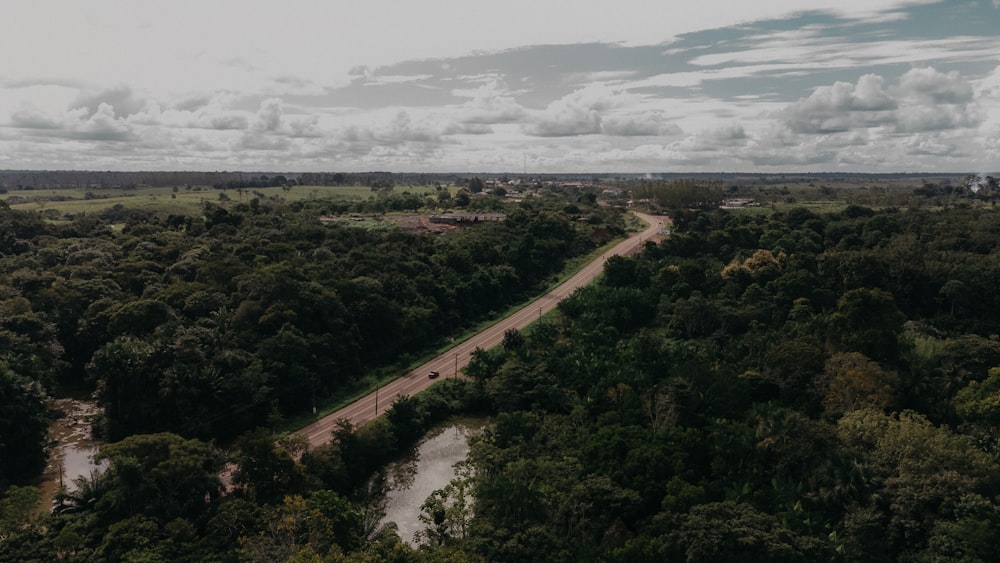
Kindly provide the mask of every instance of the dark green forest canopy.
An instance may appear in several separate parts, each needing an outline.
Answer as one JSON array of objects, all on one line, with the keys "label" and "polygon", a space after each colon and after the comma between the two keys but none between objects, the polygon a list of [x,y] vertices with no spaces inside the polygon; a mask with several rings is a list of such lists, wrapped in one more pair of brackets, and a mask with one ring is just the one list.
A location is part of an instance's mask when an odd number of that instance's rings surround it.
[{"label": "dark green forest canopy", "polygon": [[[567,217],[563,208],[519,210],[505,223],[457,237],[427,237],[323,227],[271,209],[174,228],[139,222],[114,235],[101,224],[70,226],[85,245],[21,215],[12,243],[28,250],[4,256],[4,306],[25,318],[2,330],[37,350],[3,357],[18,381],[120,374],[100,391],[112,414],[119,395],[130,424],[179,433],[136,437],[108,448],[109,474],[92,480],[57,515],[7,533],[0,555],[22,559],[128,557],[250,560],[409,561],[992,561],[1000,559],[993,537],[1000,526],[997,408],[1000,398],[1000,298],[992,288],[1000,272],[1000,223],[990,207],[961,206],[930,210],[848,208],[823,215],[800,208],[768,213],[695,210],[676,215],[671,239],[646,245],[640,255],[609,260],[603,277],[560,304],[557,313],[492,350],[477,352],[466,371],[470,381],[446,380],[420,396],[398,400],[387,416],[363,428],[339,427],[333,443],[301,454],[301,443],[260,432],[243,433],[227,458],[240,464],[239,489],[222,497],[211,473],[224,455],[194,438],[219,431],[211,422],[194,430],[161,404],[172,401],[196,413],[207,397],[235,397],[249,405],[243,428],[278,410],[305,407],[276,385],[319,373],[342,374],[314,383],[329,391],[353,370],[378,365],[383,349],[410,354],[466,317],[441,317],[445,301],[459,312],[484,315],[501,304],[480,301],[521,282],[505,299],[516,299],[548,276],[544,261],[589,247],[587,232],[621,224],[575,202],[579,216]],[[471,448],[470,471],[427,503],[427,544],[417,551],[370,524],[378,509],[378,468],[451,413],[488,413],[493,422]],[[182,503],[161,488],[181,476],[167,463],[174,455],[190,476],[182,485],[202,492],[198,503]],[[12,488],[1,507],[12,515],[28,494]],[[144,397],[150,412],[130,412],[125,397]],[[467,491],[475,498],[472,514],[453,508]],[[135,467],[163,467],[155,476],[139,479]]]},{"label": "dark green forest canopy", "polygon": [[992,538],[1000,522],[997,417],[988,413],[1000,403],[996,390],[1000,301],[991,287],[1000,271],[1000,251],[996,211],[970,207],[933,211],[849,209],[834,215],[816,215],[802,208],[767,215],[706,210],[676,217],[674,236],[636,257],[609,259],[603,279],[560,304],[561,321],[533,329],[521,345],[480,354],[468,369],[500,411],[495,424],[472,448],[477,503],[473,539],[462,542],[493,559],[515,561],[542,550],[546,560],[694,561],[755,560],[777,561],[858,560],[870,561],[994,560],[999,556]]},{"label": "dark green forest canopy", "polygon": [[[43,222],[37,214],[0,209],[0,353],[9,401],[28,393],[18,381],[37,382],[43,391],[59,385],[93,385],[105,414],[104,433],[113,440],[132,434],[171,431],[185,436],[226,441],[266,420],[298,414],[318,398],[345,393],[368,372],[431,348],[543,287],[572,258],[624,233],[623,213],[580,200],[569,214],[565,198],[539,198],[510,210],[504,222],[492,222],[439,236],[393,229],[367,230],[344,223],[322,224],[318,218],[340,210],[337,201],[315,201],[296,204],[255,200],[229,208],[206,203],[203,217],[158,217],[123,210],[122,223],[114,226],[88,217],[58,225]],[[406,199],[406,195],[372,198],[374,202]]]}]

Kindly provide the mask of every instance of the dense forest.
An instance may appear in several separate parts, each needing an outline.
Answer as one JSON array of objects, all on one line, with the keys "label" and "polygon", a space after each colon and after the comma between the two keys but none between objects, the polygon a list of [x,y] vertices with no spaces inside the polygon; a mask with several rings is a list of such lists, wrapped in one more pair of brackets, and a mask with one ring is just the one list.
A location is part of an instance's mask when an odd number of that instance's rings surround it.
[{"label": "dense forest", "polygon": [[673,237],[633,258],[609,260],[602,280],[560,305],[561,319],[534,330],[516,345],[483,354],[469,371],[491,399],[498,414],[493,428],[473,446],[475,514],[465,538],[449,540],[489,559],[515,561],[533,557],[553,561],[598,560],[639,561],[998,561],[1000,469],[997,464],[1000,385],[999,301],[993,286],[1000,272],[997,223],[994,211],[968,207],[914,212],[851,207],[822,217],[800,208],[764,216],[717,211],[678,213]]},{"label": "dense forest", "polygon": [[[303,411],[317,400],[349,389],[365,373],[423,351],[536,291],[569,259],[625,232],[622,213],[586,203],[587,213],[558,199],[540,199],[512,210],[506,220],[439,237],[389,230],[354,229],[349,223],[322,224],[318,218],[332,209],[350,211],[342,204],[321,201],[293,205],[255,200],[229,209],[206,203],[203,217],[158,217],[118,210],[122,224],[114,227],[96,217],[53,226],[32,214],[0,209],[3,237],[0,241],[0,350],[5,380],[32,382],[32,387],[14,393],[36,398],[57,385],[93,385],[105,414],[101,428],[106,438],[116,441],[128,435],[167,431],[193,438],[227,441],[257,425]],[[0,482],[22,479],[36,469],[41,452],[37,440],[5,440],[7,465]],[[11,400],[32,411],[33,424],[16,424],[17,430],[33,437],[44,422],[35,402]],[[382,202],[410,197],[401,194],[377,199]]]},{"label": "dense forest", "polygon": [[[1000,526],[998,444],[1000,385],[1000,296],[993,290],[1000,271],[1000,232],[994,210],[970,205],[905,210],[851,206],[820,215],[803,208],[751,213],[713,209],[676,211],[672,236],[632,257],[609,259],[604,275],[527,331],[507,333],[502,347],[476,352],[463,380],[445,380],[416,397],[398,399],[385,417],[360,429],[341,424],[330,444],[308,451],[296,435],[274,436],[263,424],[304,410],[372,369],[420,351],[536,290],[571,257],[624,232],[622,215],[583,198],[523,203],[508,211],[508,220],[438,237],[319,224],[325,203],[206,206],[204,217],[133,217],[120,230],[93,218],[52,226],[30,214],[1,209],[0,314],[0,450],[7,486],[0,504],[0,560],[240,561],[996,561],[1000,556],[993,537]],[[450,415],[489,414],[491,421],[456,480],[427,499],[422,547],[404,545],[390,527],[381,526],[385,464]],[[34,512],[37,490],[25,485],[43,455],[46,392],[71,382],[94,385],[105,413],[107,471],[80,480],[60,496],[52,515]],[[238,465],[229,491],[218,478],[227,460]]]}]

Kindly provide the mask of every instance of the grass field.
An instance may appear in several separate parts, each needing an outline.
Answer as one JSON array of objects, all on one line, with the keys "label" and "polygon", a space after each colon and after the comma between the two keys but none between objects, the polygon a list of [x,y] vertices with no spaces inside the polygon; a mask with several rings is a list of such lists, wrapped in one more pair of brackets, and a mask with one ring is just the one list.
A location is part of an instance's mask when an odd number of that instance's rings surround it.
[{"label": "grass field", "polygon": [[[317,199],[333,199],[363,201],[374,195],[371,189],[365,186],[295,186],[288,189],[277,187],[248,189],[241,192],[234,190],[219,190],[205,186],[194,186],[189,189],[166,187],[142,187],[130,190],[69,188],[14,191],[0,195],[0,199],[7,201],[12,209],[43,212],[50,218],[97,213],[119,204],[127,208],[151,211],[160,216],[165,217],[171,214],[182,215],[198,215],[205,201],[225,206],[249,202],[257,194],[290,202]],[[434,188],[427,186],[396,186],[394,193],[433,194]],[[219,198],[222,194],[228,201]]]}]

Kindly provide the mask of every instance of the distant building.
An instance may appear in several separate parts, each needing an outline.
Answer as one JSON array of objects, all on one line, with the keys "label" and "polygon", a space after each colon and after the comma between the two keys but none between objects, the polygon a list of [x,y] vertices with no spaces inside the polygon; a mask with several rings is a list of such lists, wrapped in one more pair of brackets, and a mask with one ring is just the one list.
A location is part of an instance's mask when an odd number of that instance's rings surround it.
[{"label": "distant building", "polygon": [[719,208],[726,209],[737,209],[760,206],[759,204],[750,198],[732,198],[728,199],[723,199]]},{"label": "distant building", "polygon": [[461,214],[457,213],[445,213],[430,216],[430,222],[442,224],[472,224],[482,222],[492,222],[505,220],[506,214],[484,213],[475,213],[477,214],[465,213]]}]

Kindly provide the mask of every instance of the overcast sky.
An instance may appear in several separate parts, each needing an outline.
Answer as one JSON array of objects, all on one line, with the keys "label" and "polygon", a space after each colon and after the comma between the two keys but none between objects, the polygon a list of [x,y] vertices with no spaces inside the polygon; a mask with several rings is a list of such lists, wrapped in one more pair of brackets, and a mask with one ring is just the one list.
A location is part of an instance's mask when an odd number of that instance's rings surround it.
[{"label": "overcast sky", "polygon": [[229,0],[4,0],[0,10],[0,169],[545,172],[837,171],[878,172],[923,171],[990,172],[1000,171],[1000,0],[614,0]]}]

